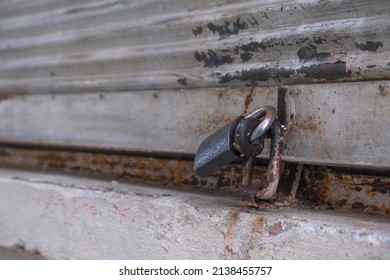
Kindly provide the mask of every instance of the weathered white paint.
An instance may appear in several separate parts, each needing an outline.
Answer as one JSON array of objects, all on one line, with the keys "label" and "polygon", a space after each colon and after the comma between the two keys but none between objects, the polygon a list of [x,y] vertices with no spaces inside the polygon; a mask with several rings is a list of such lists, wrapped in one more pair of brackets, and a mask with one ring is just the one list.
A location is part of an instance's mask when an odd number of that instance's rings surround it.
[{"label": "weathered white paint", "polygon": [[[246,114],[264,105],[277,106],[277,87],[257,87],[253,88],[224,88],[216,89],[136,91],[116,93],[37,95],[10,97],[0,102],[0,142],[68,146],[87,148],[119,149],[132,152],[137,151],[194,154],[201,141],[210,133],[241,114]],[[294,123],[291,130],[285,138],[284,160],[314,163],[388,168],[390,164],[390,150],[388,149],[390,109],[390,83],[386,81],[373,82],[343,83],[290,86],[291,97],[295,104]],[[268,157],[268,148],[260,156]]]},{"label": "weathered white paint", "polygon": [[209,195],[198,193],[183,192],[152,186],[146,186],[138,183],[128,184],[67,176],[2,169],[0,173],[0,246],[9,247],[22,244],[27,250],[37,251],[49,258],[66,259],[278,259],[390,259],[390,226],[389,219],[358,213],[346,213],[331,211],[319,211],[287,208],[276,209],[264,208],[259,211],[243,207],[237,197],[229,197],[217,194]]},{"label": "weathered white paint", "polygon": [[[4,94],[20,93],[122,91],[137,89],[231,86],[254,84],[262,85],[388,79],[390,78],[389,56],[390,36],[390,5],[388,0],[329,1],[311,0],[290,1],[280,0],[258,1],[199,0],[129,1],[122,0],[88,1],[38,1],[11,1],[0,4],[0,92]],[[263,68],[267,71],[257,74],[255,78],[222,82],[221,77],[233,76],[244,71]],[[342,62],[341,73],[328,77],[333,63]],[[298,53],[303,48],[310,52],[302,59]],[[324,68],[320,70],[308,67],[322,64]],[[370,41],[375,47],[366,49]]]}]

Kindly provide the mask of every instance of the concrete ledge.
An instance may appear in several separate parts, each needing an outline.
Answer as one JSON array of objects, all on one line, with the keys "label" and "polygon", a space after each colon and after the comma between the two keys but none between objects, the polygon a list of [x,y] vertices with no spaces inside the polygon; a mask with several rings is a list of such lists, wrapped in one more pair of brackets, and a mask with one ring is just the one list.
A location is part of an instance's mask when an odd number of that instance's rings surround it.
[{"label": "concrete ledge", "polygon": [[306,209],[283,208],[277,209],[266,207],[259,211],[242,207],[239,197],[230,197],[222,195],[177,191],[138,183],[128,184],[79,177],[2,169],[0,173],[0,246],[10,247],[23,245],[26,250],[38,252],[47,258],[62,259],[390,259],[390,220],[386,218],[352,212],[318,211]]}]

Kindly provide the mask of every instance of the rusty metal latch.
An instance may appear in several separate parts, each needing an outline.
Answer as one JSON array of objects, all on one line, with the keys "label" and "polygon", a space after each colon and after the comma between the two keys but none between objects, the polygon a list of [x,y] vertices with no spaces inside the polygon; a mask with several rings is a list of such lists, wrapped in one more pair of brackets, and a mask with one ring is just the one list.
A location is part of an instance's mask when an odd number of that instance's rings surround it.
[{"label": "rusty metal latch", "polygon": [[279,120],[276,119],[273,123],[270,129],[271,139],[270,157],[266,177],[266,181],[261,185],[263,186],[255,187],[252,185],[252,181],[255,159],[255,157],[247,157],[244,161],[243,168],[242,191],[242,199],[245,204],[251,206],[257,206],[255,200],[267,200],[271,199],[276,192],[278,185],[281,172],[281,168],[282,162],[281,163],[282,149],[282,141],[281,126]]},{"label": "rusty metal latch", "polygon": [[[275,108],[270,106],[264,106],[246,117],[240,116],[216,131],[205,139],[199,147],[196,153],[194,164],[195,173],[200,176],[205,177],[211,174],[225,165],[243,156],[244,160],[242,188],[242,199],[246,205],[256,206],[256,200],[270,200],[276,192],[281,171],[282,139],[282,127],[277,117],[277,113]],[[268,166],[266,180],[262,186],[256,187],[252,186],[252,180],[255,161],[255,157],[263,151],[265,138],[271,135],[270,161]]]}]

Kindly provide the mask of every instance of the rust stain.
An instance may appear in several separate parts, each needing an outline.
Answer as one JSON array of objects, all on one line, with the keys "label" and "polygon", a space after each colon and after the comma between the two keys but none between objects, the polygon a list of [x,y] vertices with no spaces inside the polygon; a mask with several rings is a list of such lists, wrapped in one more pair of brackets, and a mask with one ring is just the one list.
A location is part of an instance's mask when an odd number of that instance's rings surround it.
[{"label": "rust stain", "polygon": [[234,211],[230,211],[228,214],[227,219],[227,228],[226,232],[222,232],[222,233],[224,237],[224,241],[225,249],[226,253],[234,254],[233,250],[230,245],[231,245],[231,239],[233,235],[234,229],[239,218],[239,212]]},{"label": "rust stain", "polygon": [[385,176],[354,174],[345,174],[340,171],[333,171],[324,167],[305,167],[305,181],[300,190],[302,201],[307,201],[317,206],[321,204],[333,209],[356,210],[368,212],[373,212],[388,215],[390,211],[390,178]]},{"label": "rust stain", "polygon": [[[131,155],[53,150],[40,150],[25,148],[0,147],[0,166],[7,168],[22,168],[60,172],[71,174],[90,176],[96,176],[120,181],[137,180],[145,182],[153,182],[169,186],[189,187],[235,193],[239,197],[241,182],[241,164],[232,164],[225,167],[206,178],[200,178],[193,173],[193,160],[175,159],[170,159]],[[356,210],[390,215],[390,176],[383,176],[347,173],[322,166],[304,166],[303,176],[297,192],[298,206],[311,207],[321,207],[325,206],[334,209]],[[265,178],[267,167],[265,161],[262,165],[256,166],[254,173],[254,184],[261,184]],[[231,233],[238,218],[238,212],[230,212],[228,219],[228,225]],[[260,217],[253,225],[253,231],[260,230],[263,226],[263,221]]]},{"label": "rust stain", "polygon": [[383,194],[390,194],[390,177],[388,180],[384,180],[379,178],[375,178],[371,187],[371,189],[374,193],[375,192]]},{"label": "rust stain", "polygon": [[301,192],[304,192],[304,196],[312,202],[318,204],[326,200],[329,192],[330,178],[326,172],[324,167],[317,167],[309,166],[305,168],[304,172],[305,176],[305,188],[302,189]]},{"label": "rust stain", "polygon": [[253,86],[250,91],[251,92],[247,94],[245,98],[243,114],[246,115],[248,114],[249,106],[253,100]]},{"label": "rust stain", "polygon": [[316,118],[314,114],[309,114],[300,122],[298,122],[296,123],[297,127],[298,127],[304,130],[309,130],[314,131],[318,130],[318,128],[319,124],[317,123]]},{"label": "rust stain", "polygon": [[354,209],[363,210],[367,208],[367,206],[366,206],[361,202],[353,202],[355,203],[351,204],[352,209]]},{"label": "rust stain", "polygon": [[[72,174],[89,175],[96,175],[123,181],[132,180],[136,179],[141,181],[150,182],[155,182],[169,186],[178,186],[183,187],[190,186],[194,186],[198,188],[220,190],[231,192],[240,192],[241,165],[232,164],[225,167],[206,178],[197,177],[193,170],[193,160],[187,160],[165,159],[150,157],[145,157],[117,154],[112,154],[63,151],[54,151],[11,148],[0,147],[0,166],[7,167],[31,168],[36,169],[58,171]],[[264,167],[257,167],[256,170],[260,175],[264,173]]]},{"label": "rust stain", "polygon": [[252,225],[252,231],[256,233],[261,233],[261,232],[267,221],[265,218],[261,217],[256,217],[253,222]]},{"label": "rust stain", "polygon": [[239,213],[234,211],[228,213],[227,230],[227,234],[231,235],[232,232],[236,224],[239,217]]},{"label": "rust stain", "polygon": [[269,236],[276,236],[280,234],[282,230],[282,226],[281,222],[277,222],[279,223],[275,223],[269,231]]}]

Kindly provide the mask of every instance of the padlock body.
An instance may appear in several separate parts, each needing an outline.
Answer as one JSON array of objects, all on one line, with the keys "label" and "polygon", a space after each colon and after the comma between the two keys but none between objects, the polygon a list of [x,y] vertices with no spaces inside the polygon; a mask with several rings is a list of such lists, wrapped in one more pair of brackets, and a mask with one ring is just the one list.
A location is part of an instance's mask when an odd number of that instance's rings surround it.
[{"label": "padlock body", "polygon": [[195,155],[194,168],[196,174],[202,177],[205,177],[210,175],[217,170],[228,164],[238,158],[242,154],[233,147],[235,130],[239,122],[245,118],[242,115],[224,126],[216,131],[205,139],[204,140],[199,147]]}]

